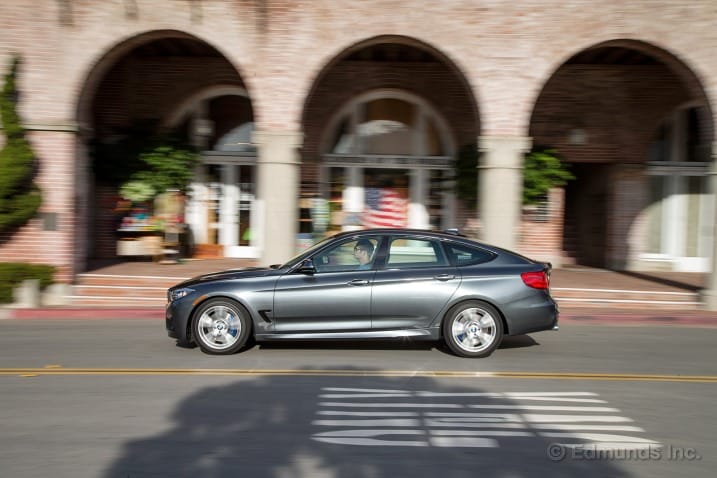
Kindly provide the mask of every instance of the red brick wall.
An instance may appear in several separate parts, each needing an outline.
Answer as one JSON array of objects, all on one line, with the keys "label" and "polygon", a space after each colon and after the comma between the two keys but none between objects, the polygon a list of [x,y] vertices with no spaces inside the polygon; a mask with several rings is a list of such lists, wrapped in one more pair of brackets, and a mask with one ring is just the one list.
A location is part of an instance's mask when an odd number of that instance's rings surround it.
[{"label": "red brick wall", "polygon": [[556,188],[549,192],[547,204],[536,207],[524,207],[520,227],[520,239],[518,249],[521,253],[533,259],[552,262],[555,267],[565,263],[567,259],[563,250],[563,225],[564,203],[564,189]]}]

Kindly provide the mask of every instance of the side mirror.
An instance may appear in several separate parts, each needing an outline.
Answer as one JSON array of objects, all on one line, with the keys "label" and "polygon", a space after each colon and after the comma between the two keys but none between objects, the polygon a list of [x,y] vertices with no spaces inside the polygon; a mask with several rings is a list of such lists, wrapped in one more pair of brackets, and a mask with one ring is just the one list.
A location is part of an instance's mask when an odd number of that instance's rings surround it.
[{"label": "side mirror", "polygon": [[299,266],[298,272],[304,274],[313,275],[316,271],[316,269],[314,265],[313,260],[309,259],[307,259],[302,262],[300,268]]}]

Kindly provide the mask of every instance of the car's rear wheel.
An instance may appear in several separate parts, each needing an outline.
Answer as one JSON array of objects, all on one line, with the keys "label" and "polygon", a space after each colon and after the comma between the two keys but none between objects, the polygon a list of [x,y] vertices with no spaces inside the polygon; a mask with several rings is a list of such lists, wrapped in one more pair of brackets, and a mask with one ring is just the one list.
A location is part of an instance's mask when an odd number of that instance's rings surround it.
[{"label": "car's rear wheel", "polygon": [[251,321],[249,315],[243,307],[235,302],[228,299],[211,299],[200,306],[194,315],[192,326],[193,338],[203,352],[211,354],[233,354],[240,350],[246,343],[251,330]]},{"label": "car's rear wheel", "polygon": [[443,322],[443,333],[444,339],[448,346],[456,355],[475,358],[489,356],[501,343],[503,336],[503,326],[500,314],[495,308],[488,304],[478,301],[469,301],[457,305],[450,309]]}]

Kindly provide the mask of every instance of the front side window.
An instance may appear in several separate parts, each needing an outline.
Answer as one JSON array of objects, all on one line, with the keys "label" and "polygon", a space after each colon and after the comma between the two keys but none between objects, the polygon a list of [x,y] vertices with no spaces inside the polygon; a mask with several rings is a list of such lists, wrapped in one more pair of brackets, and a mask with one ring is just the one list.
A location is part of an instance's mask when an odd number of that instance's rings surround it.
[{"label": "front side window", "polygon": [[386,267],[392,269],[404,269],[430,267],[447,266],[448,263],[439,242],[440,241],[407,237],[395,237],[391,239]]},{"label": "front side window", "polygon": [[378,246],[378,240],[374,238],[361,238],[343,242],[318,254],[313,258],[314,266],[317,272],[341,272],[372,269]]}]

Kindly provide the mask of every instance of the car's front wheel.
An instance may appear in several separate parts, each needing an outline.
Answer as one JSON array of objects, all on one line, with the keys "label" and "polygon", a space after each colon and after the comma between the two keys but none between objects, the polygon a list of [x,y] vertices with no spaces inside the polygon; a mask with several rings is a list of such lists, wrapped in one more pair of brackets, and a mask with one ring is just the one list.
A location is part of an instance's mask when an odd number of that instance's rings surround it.
[{"label": "car's front wheel", "polygon": [[503,334],[503,325],[499,312],[491,305],[478,301],[469,301],[457,305],[450,309],[443,322],[443,333],[444,339],[448,346],[456,355],[475,358],[488,356],[498,347],[502,340]]},{"label": "car's front wheel", "polygon": [[235,302],[228,299],[217,298],[209,300],[200,306],[194,315],[192,326],[193,338],[203,352],[211,354],[233,354],[240,350],[246,343],[251,330],[251,321],[249,315],[244,308]]}]

